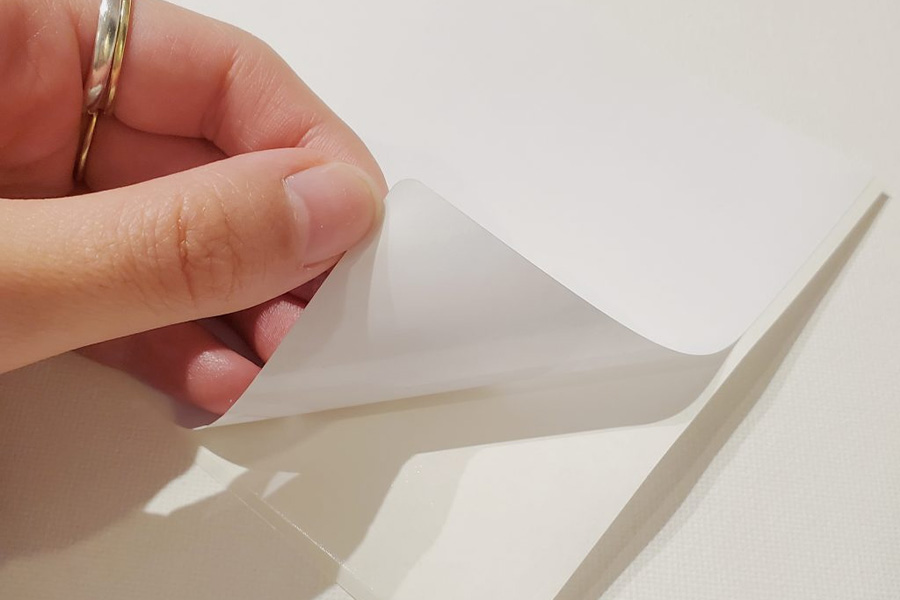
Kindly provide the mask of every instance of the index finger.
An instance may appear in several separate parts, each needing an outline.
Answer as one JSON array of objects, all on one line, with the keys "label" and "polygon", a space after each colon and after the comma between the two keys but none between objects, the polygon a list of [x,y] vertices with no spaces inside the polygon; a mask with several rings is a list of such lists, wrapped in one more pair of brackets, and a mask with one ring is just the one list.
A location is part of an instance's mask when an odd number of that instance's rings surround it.
[{"label": "index finger", "polygon": [[[364,169],[380,184],[384,181],[376,162],[358,136],[313,93],[283,60],[263,42],[240,29],[159,0],[137,0],[134,4],[122,71],[117,88],[115,118],[132,128],[149,133],[207,139],[228,155],[285,147],[303,147],[320,151],[329,158],[354,164]],[[93,46],[99,0],[87,2],[71,0],[77,18],[82,64],[89,65]]]}]

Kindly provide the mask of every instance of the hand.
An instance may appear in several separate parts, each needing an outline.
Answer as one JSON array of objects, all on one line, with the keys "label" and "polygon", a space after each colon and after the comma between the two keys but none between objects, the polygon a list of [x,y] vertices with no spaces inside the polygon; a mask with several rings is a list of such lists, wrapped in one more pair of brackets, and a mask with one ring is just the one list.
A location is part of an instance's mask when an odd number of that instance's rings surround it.
[{"label": "hand", "polygon": [[[0,373],[77,347],[94,360],[128,372],[169,395],[222,414],[250,383],[314,291],[309,284],[373,227],[386,186],[378,166],[360,139],[332,113],[271,49],[245,32],[157,0],[135,0],[114,115],[101,117],[89,155],[84,187],[75,188],[72,177],[82,113],[82,87],[92,55],[100,0],[4,0],[0,5],[0,294]],[[242,354],[228,347],[200,319],[217,316],[218,327],[227,326],[250,349]]]}]

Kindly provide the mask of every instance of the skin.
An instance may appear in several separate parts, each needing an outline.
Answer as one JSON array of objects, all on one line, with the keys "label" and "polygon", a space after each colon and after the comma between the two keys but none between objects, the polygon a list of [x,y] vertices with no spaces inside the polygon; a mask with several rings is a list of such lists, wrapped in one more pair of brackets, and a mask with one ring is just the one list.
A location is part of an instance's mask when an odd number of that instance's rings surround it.
[{"label": "skin", "polygon": [[[5,0],[0,3],[0,281],[0,373],[74,348],[98,362],[127,372],[171,396],[222,414],[250,383],[308,301],[325,272],[376,223],[386,186],[381,171],[362,141],[261,41],[238,29],[158,0],[135,1],[114,114],[100,119],[88,161],[84,185],[75,185],[72,176],[81,120],[83,83],[92,53],[100,0]],[[298,209],[288,190],[297,173],[315,173],[314,195],[325,199]],[[226,346],[219,337],[239,340]]]}]

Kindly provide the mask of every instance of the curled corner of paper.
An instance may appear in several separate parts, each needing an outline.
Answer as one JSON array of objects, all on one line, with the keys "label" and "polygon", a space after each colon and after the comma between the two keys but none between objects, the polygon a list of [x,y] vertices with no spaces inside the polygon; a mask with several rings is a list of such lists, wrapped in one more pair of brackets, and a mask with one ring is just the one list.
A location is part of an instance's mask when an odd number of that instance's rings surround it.
[{"label": "curled corner of paper", "polygon": [[396,185],[387,196],[383,226],[365,244],[347,254],[334,269],[255,382],[218,424],[226,424],[477,387],[521,378],[644,360],[657,360],[668,351],[630,332],[546,274],[418,181],[406,180]]},{"label": "curled corner of paper", "polygon": [[[396,185],[387,196],[384,224],[367,242],[347,254],[335,268],[252,386],[215,425],[230,424],[510,382],[514,380],[628,365],[665,363],[684,358],[686,354],[639,334],[606,314],[601,303],[588,301],[546,273],[444,199],[416,180],[406,180]],[[794,247],[787,244],[778,251],[797,270],[816,245]],[[753,317],[757,317],[786,283],[788,279],[771,281]],[[641,260],[628,257],[636,280],[642,276]],[[818,243],[827,231],[810,231],[805,237]],[[705,357],[726,350],[736,338],[726,346],[694,354]],[[710,317],[708,327],[718,327],[724,320]],[[586,267],[583,278],[599,276]],[[740,294],[742,289],[730,289],[729,295]],[[745,285],[757,284],[750,276]],[[552,236],[535,244],[552,242]]]}]

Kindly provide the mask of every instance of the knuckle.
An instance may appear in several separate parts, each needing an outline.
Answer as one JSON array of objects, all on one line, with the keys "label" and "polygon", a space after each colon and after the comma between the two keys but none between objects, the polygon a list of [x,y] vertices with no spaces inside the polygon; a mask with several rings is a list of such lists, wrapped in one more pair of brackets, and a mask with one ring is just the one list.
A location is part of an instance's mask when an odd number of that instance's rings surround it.
[{"label": "knuckle", "polygon": [[206,172],[201,181],[174,186],[165,191],[167,198],[143,198],[119,218],[119,231],[112,234],[118,245],[114,252],[104,253],[111,256],[115,253],[116,276],[128,281],[139,299],[155,310],[202,317],[213,311],[236,306],[252,297],[260,283],[293,272],[301,266],[305,236],[296,226],[295,209],[284,193],[239,177],[236,181],[225,173]]},{"label": "knuckle", "polygon": [[146,279],[155,293],[145,291],[145,296],[155,296],[152,301],[164,305],[200,309],[211,300],[227,301],[236,292],[245,273],[245,266],[242,260],[245,241],[236,228],[220,193],[216,189],[212,194],[207,190],[198,194],[182,193],[161,204],[154,214],[146,216],[147,225],[141,228],[143,233],[134,238],[143,240],[135,251],[143,254],[138,259],[150,274]]},{"label": "knuckle", "polygon": [[165,216],[157,221],[150,255],[156,266],[158,286],[169,302],[186,304],[199,313],[212,305],[231,305],[236,297],[243,297],[268,275],[283,268],[295,269],[291,262],[300,262],[302,237],[297,230],[292,207],[283,194],[266,194],[249,183],[235,182],[222,174],[209,176],[203,184],[172,199]]},{"label": "knuckle", "polygon": [[230,215],[219,193],[211,193],[192,198],[180,197],[173,203],[173,210],[171,216],[170,258],[175,266],[170,271],[174,286],[180,287],[186,294],[188,301],[195,305],[214,298],[228,299],[234,293],[242,271],[241,248],[243,241],[233,225]]},{"label": "knuckle", "polygon": [[254,115],[255,127],[244,127],[230,133],[232,143],[239,148],[257,150],[274,148],[303,146],[311,131],[323,122],[323,108],[314,103],[298,102],[298,91],[306,87],[277,52],[263,40],[245,31],[237,30],[225,54],[224,66],[214,101],[203,120],[201,130],[208,139],[219,139],[230,124],[244,119],[243,115]]}]

